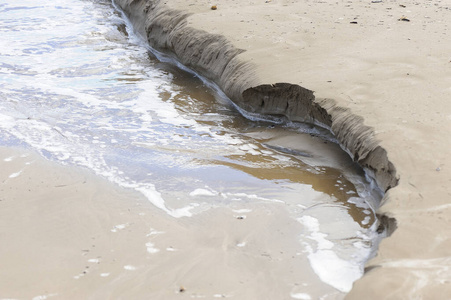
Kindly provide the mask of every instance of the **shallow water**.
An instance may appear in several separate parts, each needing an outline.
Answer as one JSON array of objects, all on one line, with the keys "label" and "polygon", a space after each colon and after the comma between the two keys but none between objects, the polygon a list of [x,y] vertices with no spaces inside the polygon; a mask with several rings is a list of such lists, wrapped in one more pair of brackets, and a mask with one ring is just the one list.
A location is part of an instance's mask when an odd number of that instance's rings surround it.
[{"label": "shallow water", "polygon": [[[9,1],[0,2],[0,31],[2,35],[0,42],[0,139],[3,146],[18,146],[37,151],[49,159],[64,164],[85,167],[123,187],[137,190],[163,212],[175,218],[197,217],[214,208],[235,209],[238,202],[244,214],[253,208],[270,203],[288,211],[289,216],[300,223],[302,229],[292,237],[298,240],[299,252],[306,256],[318,277],[310,280],[320,280],[344,293],[363,272],[363,264],[370,254],[374,242],[376,221],[374,209],[381,197],[366,180],[364,173],[340,148],[327,130],[303,124],[278,125],[264,120],[250,120],[242,116],[230,102],[192,74],[181,70],[169,63],[160,62],[133,33],[121,14],[115,10],[109,1],[26,1]],[[312,293],[292,293],[292,298],[304,299]]]}]

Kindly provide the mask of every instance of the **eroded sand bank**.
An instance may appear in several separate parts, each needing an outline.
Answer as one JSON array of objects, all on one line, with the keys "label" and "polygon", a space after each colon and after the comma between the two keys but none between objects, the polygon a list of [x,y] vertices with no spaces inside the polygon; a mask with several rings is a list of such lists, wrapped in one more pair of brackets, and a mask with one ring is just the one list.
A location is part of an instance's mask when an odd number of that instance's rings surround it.
[{"label": "eroded sand bank", "polygon": [[[412,298],[439,299],[451,292],[451,283],[449,251],[451,244],[451,186],[450,155],[451,137],[446,133],[451,124],[451,43],[448,38],[451,22],[451,2],[435,0],[424,3],[407,0],[401,3],[396,1],[231,1],[215,3],[208,1],[171,1],[117,0],[118,4],[128,13],[138,32],[147,37],[152,46],[173,55],[184,64],[215,82],[241,107],[258,113],[283,115],[294,120],[318,121],[329,126],[349,153],[372,174],[382,189],[387,190],[380,213],[396,219],[397,228],[392,235],[381,243],[377,256],[368,263],[368,273],[356,283],[348,298],[353,299],[395,299]],[[217,10],[211,10],[211,5],[217,5]]]}]

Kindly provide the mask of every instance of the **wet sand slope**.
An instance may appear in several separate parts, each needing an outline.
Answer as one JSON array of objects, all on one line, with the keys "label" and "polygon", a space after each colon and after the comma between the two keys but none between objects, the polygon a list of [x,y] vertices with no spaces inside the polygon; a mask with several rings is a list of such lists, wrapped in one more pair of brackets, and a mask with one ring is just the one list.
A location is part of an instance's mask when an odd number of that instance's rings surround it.
[{"label": "wet sand slope", "polygon": [[[451,245],[451,172],[449,168],[451,139],[447,132],[451,124],[451,43],[448,38],[451,22],[451,4],[443,1],[416,2],[409,0],[403,2],[355,1],[337,2],[315,1],[228,1],[224,3],[213,3],[209,1],[171,1],[117,0],[118,4],[128,13],[138,32],[145,36],[153,47],[173,55],[184,64],[218,84],[232,100],[245,109],[256,113],[282,115],[297,121],[319,122],[329,126],[352,157],[367,169],[386,193],[379,213],[396,219],[397,228],[392,235],[381,243],[377,257],[368,262],[368,273],[355,284],[348,299],[393,299],[418,297],[439,299],[451,291],[451,283],[449,249]],[[217,5],[217,10],[211,10],[211,5]]]},{"label": "wet sand slope", "polygon": [[[303,225],[290,216],[290,212],[276,203],[238,203],[212,209],[192,218],[173,218],[156,207],[138,192],[118,187],[86,170],[56,164],[28,151],[1,147],[0,152],[1,197],[0,226],[2,269],[0,276],[0,299],[182,299],[202,298],[209,299],[231,297],[238,295],[244,299],[280,299],[295,295],[303,295],[303,281],[312,282],[309,278],[317,276],[309,267],[309,262],[306,256],[299,252],[299,240],[295,238]],[[309,293],[340,298],[344,294],[318,280],[309,286]]]}]

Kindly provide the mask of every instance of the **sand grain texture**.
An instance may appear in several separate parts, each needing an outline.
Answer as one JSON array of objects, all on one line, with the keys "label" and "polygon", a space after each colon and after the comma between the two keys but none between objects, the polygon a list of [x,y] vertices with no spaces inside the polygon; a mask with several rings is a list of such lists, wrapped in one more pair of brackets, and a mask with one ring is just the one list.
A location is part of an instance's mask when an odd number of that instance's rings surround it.
[{"label": "sand grain texture", "polygon": [[[383,190],[387,190],[380,212],[397,220],[397,230],[381,243],[377,257],[368,262],[368,273],[356,283],[348,299],[403,299],[407,298],[440,299],[451,293],[451,280],[449,252],[451,244],[451,173],[450,169],[451,137],[447,133],[451,123],[451,44],[449,37],[451,25],[451,2],[435,0],[426,2],[407,0],[401,3],[394,1],[230,1],[215,3],[208,1],[171,1],[117,0],[118,4],[128,13],[137,30],[157,49],[169,53],[186,65],[218,84],[232,100],[245,109],[258,113],[283,115],[293,120],[318,121],[328,125],[354,158],[372,173]],[[217,10],[211,10],[211,5],[217,5]]]},{"label": "sand grain texture", "polygon": [[173,218],[156,207],[141,194],[131,189],[124,189],[84,169],[61,165],[44,159],[40,155],[19,149],[0,147],[0,230],[2,266],[0,273],[0,299],[185,299],[200,298],[209,299],[231,297],[246,299],[284,299],[289,295],[302,293],[305,289],[304,283],[309,282],[308,289],[313,298],[327,295],[333,298],[343,298],[343,293],[318,280],[309,266],[309,260],[300,250],[298,237],[303,225],[294,218],[289,210],[277,203],[233,203],[226,207],[213,208],[193,218]]}]

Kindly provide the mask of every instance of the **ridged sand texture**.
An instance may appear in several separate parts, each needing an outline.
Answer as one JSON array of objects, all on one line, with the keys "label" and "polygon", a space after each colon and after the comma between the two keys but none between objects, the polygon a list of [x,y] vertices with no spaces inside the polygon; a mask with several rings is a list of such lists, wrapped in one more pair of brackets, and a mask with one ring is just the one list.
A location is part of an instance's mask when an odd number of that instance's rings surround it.
[{"label": "ridged sand texture", "polygon": [[267,115],[285,116],[288,120],[320,124],[331,129],[344,149],[363,167],[372,175],[383,192],[397,185],[396,169],[388,159],[386,152],[378,143],[371,128],[363,124],[363,119],[356,115],[352,114],[350,110],[337,106],[333,99],[317,99],[312,91],[298,85],[287,83],[277,83],[269,84],[261,81],[254,71],[254,67],[251,62],[241,60],[239,56],[244,50],[236,48],[225,37],[187,26],[186,18],[190,15],[183,11],[171,9],[157,1],[135,0],[120,0],[116,2],[129,16],[137,32],[144,37],[153,48],[170,55],[184,65],[217,84],[234,103],[247,111]]}]

